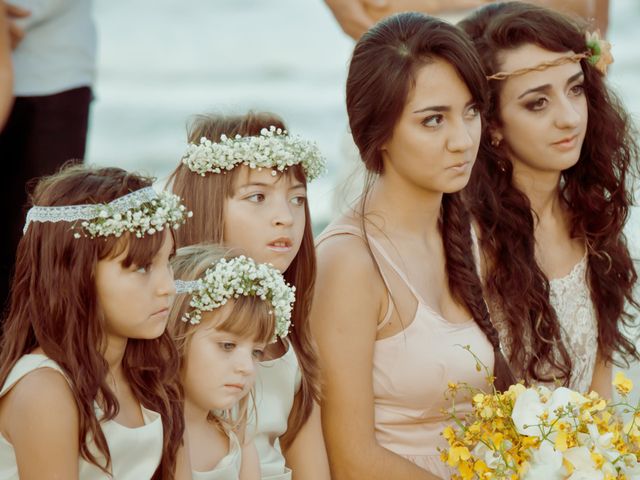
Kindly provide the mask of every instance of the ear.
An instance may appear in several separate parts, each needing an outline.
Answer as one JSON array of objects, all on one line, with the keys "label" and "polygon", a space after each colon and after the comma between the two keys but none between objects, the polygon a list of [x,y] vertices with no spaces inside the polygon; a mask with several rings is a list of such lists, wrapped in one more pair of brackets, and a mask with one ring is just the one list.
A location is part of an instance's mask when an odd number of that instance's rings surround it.
[{"label": "ear", "polygon": [[490,125],[487,130],[489,135],[491,146],[499,146],[502,142],[504,138],[501,128],[495,125]]},{"label": "ear", "polygon": [[487,126],[487,130],[489,134],[491,139],[495,138],[500,140],[501,142],[504,138],[502,131],[502,127],[497,124],[493,122],[492,122]]}]

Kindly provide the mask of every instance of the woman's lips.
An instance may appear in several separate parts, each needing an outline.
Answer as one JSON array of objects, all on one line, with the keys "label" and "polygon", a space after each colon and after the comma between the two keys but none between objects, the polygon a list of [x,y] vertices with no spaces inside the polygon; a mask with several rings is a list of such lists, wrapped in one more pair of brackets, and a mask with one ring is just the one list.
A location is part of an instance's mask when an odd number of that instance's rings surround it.
[{"label": "woman's lips", "polygon": [[274,251],[279,252],[289,252],[292,248],[292,241],[288,238],[283,237],[276,239],[268,244],[268,248]]},{"label": "woman's lips", "polygon": [[570,137],[567,137],[559,141],[552,144],[555,148],[565,151],[573,149],[577,144],[578,135],[577,134]]}]

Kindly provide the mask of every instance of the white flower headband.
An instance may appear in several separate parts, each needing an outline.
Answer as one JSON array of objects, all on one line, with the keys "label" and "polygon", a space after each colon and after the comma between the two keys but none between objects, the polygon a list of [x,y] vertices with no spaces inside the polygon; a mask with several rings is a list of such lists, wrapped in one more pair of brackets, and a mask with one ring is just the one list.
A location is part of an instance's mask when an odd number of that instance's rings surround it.
[{"label": "white flower headband", "polygon": [[193,308],[182,317],[182,321],[197,324],[201,322],[203,312],[211,311],[224,305],[229,299],[245,296],[256,296],[271,303],[276,325],[272,341],[276,341],[276,336],[283,338],[287,337],[291,323],[291,315],[295,298],[295,287],[288,285],[280,272],[269,264],[260,264],[242,255],[229,259],[220,259],[204,272],[203,277],[197,280],[189,281],[175,280],[177,294],[190,293],[192,297],[189,305]]},{"label": "white flower headband", "polygon": [[294,165],[302,165],[308,181],[311,181],[324,173],[326,169],[326,162],[315,143],[303,139],[299,137],[288,135],[287,131],[273,126],[262,129],[259,136],[251,136],[243,137],[239,135],[232,139],[222,135],[218,144],[203,136],[198,144],[190,144],[181,160],[191,171],[205,177],[205,173],[219,173],[231,170],[236,166],[242,164],[254,168],[272,168],[274,176],[277,170],[281,172]]},{"label": "white flower headband", "polygon": [[192,216],[192,212],[187,212],[185,206],[181,204],[180,197],[169,192],[156,192],[153,187],[147,187],[128,194],[109,203],[103,204],[89,204],[65,206],[33,206],[28,212],[23,232],[25,234],[31,222],[74,222],[73,228],[78,228],[77,222],[81,221],[79,225],[83,233],[76,231],[73,237],[78,238],[84,235],[92,238],[99,237],[113,236],[120,237],[123,233],[128,232],[135,234],[139,238],[147,234],[153,234],[164,229],[165,225],[170,225],[174,228],[178,228],[187,218]]}]

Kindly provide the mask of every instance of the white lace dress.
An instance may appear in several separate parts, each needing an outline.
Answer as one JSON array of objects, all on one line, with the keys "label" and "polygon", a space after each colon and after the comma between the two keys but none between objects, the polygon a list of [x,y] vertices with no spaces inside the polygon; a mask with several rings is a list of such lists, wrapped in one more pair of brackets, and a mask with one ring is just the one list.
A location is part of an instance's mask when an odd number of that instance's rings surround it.
[{"label": "white lace dress", "polygon": [[[598,340],[597,318],[587,282],[587,255],[585,254],[582,258],[573,268],[569,274],[564,277],[550,280],[550,302],[555,311],[561,327],[561,337],[572,361],[572,372],[568,388],[581,392],[587,392],[591,384],[595,366]],[[511,351],[511,338],[506,325],[498,312],[493,309],[492,319],[499,332],[502,345],[508,359]],[[512,365],[516,377],[522,377],[521,373]],[[549,366],[544,372],[553,375],[553,371]],[[526,346],[526,339],[530,334],[527,331],[523,332]],[[559,359],[559,353],[555,353]]]}]

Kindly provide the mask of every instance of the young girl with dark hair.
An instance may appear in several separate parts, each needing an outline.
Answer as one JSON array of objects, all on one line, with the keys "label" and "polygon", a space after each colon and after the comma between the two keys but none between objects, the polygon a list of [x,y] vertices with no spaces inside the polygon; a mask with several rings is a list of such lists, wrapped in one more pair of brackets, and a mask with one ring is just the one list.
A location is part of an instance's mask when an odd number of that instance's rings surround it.
[{"label": "young girl with dark hair", "polygon": [[181,451],[184,423],[179,394],[176,349],[166,330],[169,311],[175,290],[169,260],[173,252],[173,230],[189,216],[176,195],[154,192],[152,180],[115,168],[95,169],[73,165],[38,183],[18,250],[9,313],[4,326],[0,359],[0,477],[4,479],[153,479],[191,478]]},{"label": "young girl with dark hair", "polygon": [[629,306],[639,307],[632,295],[637,276],[623,232],[632,200],[630,182],[639,153],[629,117],[607,86],[603,74],[611,60],[608,44],[587,33],[583,26],[556,12],[517,1],[486,6],[460,23],[473,40],[489,77],[490,99],[487,117],[488,128],[481,142],[479,157],[466,193],[478,229],[486,296],[514,373],[530,383],[560,383],[583,392],[593,388],[606,397],[611,395],[611,365],[616,352],[627,358],[639,357],[635,345],[623,335],[623,326],[630,324]]},{"label": "young girl with dark hair", "polygon": [[[437,448],[444,445],[441,433],[448,420],[442,410],[452,405],[445,397],[449,382],[464,382],[480,388],[486,387],[485,375],[476,371],[476,360],[461,348],[466,345],[495,374],[498,388],[505,388],[513,380],[500,352],[498,336],[489,319],[473,257],[470,219],[458,192],[467,184],[480,141],[486,79],[472,45],[458,28],[419,13],[404,13],[384,19],[361,38],[354,50],[347,81],[347,108],[352,133],[370,177],[358,207],[329,226],[318,240],[318,273],[311,319],[320,354],[323,384],[322,419],[333,478],[382,480],[450,478],[451,473],[442,462]],[[461,394],[455,404],[460,411],[470,411],[470,399]]]},{"label": "young girl with dark hair", "polygon": [[250,112],[242,116],[199,115],[191,126],[187,152],[169,180],[173,192],[181,196],[196,218],[177,233],[176,241],[179,247],[201,243],[213,243],[236,249],[260,263],[270,263],[283,273],[285,280],[296,288],[296,300],[292,316],[292,327],[289,336],[267,346],[263,360],[258,367],[256,386],[256,414],[251,416],[246,438],[255,438],[264,480],[288,480],[292,476],[309,480],[326,480],[329,475],[317,404],[319,397],[318,367],[308,319],[316,271],[316,264],[309,208],[306,199],[306,184],[324,170],[324,160],[314,144],[287,133],[283,121],[274,114]]}]

